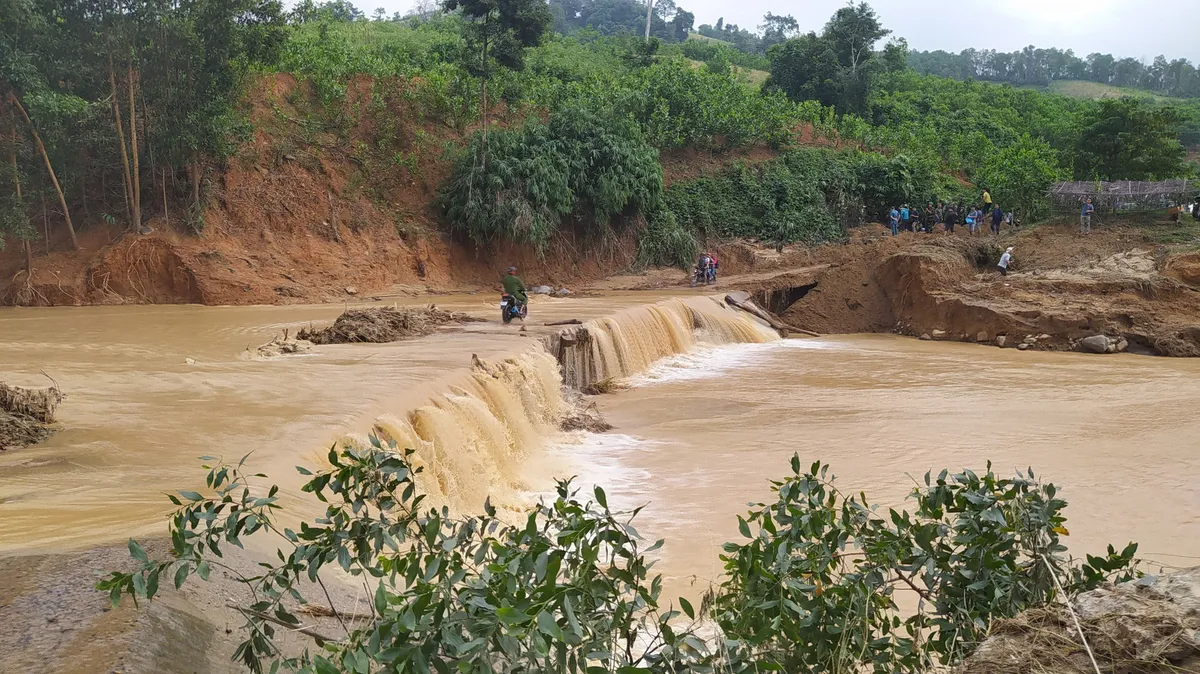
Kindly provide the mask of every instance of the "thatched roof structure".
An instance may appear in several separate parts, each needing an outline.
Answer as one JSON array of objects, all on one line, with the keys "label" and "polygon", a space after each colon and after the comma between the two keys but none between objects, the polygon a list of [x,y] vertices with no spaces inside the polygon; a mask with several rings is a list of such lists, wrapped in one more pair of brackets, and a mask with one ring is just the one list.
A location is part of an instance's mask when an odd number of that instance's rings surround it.
[{"label": "thatched roof structure", "polygon": [[1085,199],[1091,198],[1096,208],[1115,208],[1136,210],[1164,208],[1185,203],[1195,198],[1200,189],[1197,184],[1187,180],[1168,180],[1153,182],[1131,181],[1099,182],[1066,182],[1053,185],[1047,195],[1054,204],[1066,206],[1076,206]]}]

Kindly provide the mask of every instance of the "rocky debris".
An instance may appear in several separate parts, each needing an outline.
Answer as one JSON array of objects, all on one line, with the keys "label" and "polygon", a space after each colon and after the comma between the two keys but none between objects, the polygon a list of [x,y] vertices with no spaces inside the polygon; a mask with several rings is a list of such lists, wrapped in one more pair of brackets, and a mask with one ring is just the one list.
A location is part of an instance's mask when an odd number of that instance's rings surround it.
[{"label": "rocky debris", "polygon": [[185,364],[189,365],[193,365],[197,362],[194,358],[188,357],[187,356],[184,360]]},{"label": "rocky debris", "polygon": [[1128,341],[1123,337],[1112,337],[1105,335],[1093,335],[1079,340],[1076,347],[1079,351],[1090,353],[1100,354],[1124,352],[1128,347]]},{"label": "rocky debris", "polygon": [[1030,344],[1026,342],[1022,342],[1022,343],[1017,345],[1017,349],[1023,351],[1027,350],[1030,348]]},{"label": "rocky debris", "polygon": [[314,343],[305,339],[290,337],[286,331],[281,335],[277,336],[270,341],[257,347],[249,353],[250,359],[255,360],[271,359],[286,355],[293,355],[306,353],[312,350]]},{"label": "rocky debris", "polygon": [[945,330],[938,329],[934,329],[931,334],[932,339],[942,339],[946,338],[947,334]]},{"label": "rocky debris", "polygon": [[479,322],[483,320],[464,313],[444,310],[431,304],[422,308],[375,307],[350,309],[339,316],[331,326],[318,329],[302,329],[297,335],[298,339],[310,341],[314,344],[365,343],[384,343],[425,336],[432,333],[442,325],[470,322]]},{"label": "rocky debris", "polygon": [[553,291],[553,287],[545,285],[539,285],[541,286],[536,286],[530,289],[530,294],[543,295],[550,295]]},{"label": "rocky debris", "polygon": [[582,388],[582,393],[589,395],[601,395],[627,389],[628,385],[612,377],[590,384]]},{"label": "rocky debris", "polygon": [[346,286],[344,289],[345,293],[351,295],[358,295],[358,289],[354,286]]},{"label": "rocky debris", "polygon": [[[1114,586],[1107,585],[1079,595],[1071,602],[1101,671],[1124,674],[1142,674],[1174,672],[1200,672],[1200,566],[1156,578],[1152,576]],[[1014,618],[993,623],[989,637],[957,671],[961,674],[1094,674],[1094,670],[1082,645],[1069,612],[1061,605],[1029,610]]]},{"label": "rocky debris", "polygon": [[985,331],[981,331],[976,334],[975,338],[976,342],[985,343],[989,341],[989,334]]},{"label": "rocky debris", "polygon": [[65,396],[56,385],[45,388],[28,388],[12,386],[0,382],[0,451],[19,448],[41,442],[53,434],[56,409]]},{"label": "rocky debris", "polygon": [[1004,347],[1007,342],[1007,335],[1000,335],[996,337],[995,343],[999,347]]},{"label": "rocky debris", "polygon": [[922,333],[919,338],[920,340],[924,341],[928,341],[932,340],[932,337],[927,333]]},{"label": "rocky debris", "polygon": [[564,431],[586,431],[596,433],[602,433],[610,430],[614,427],[602,417],[595,402],[587,402],[582,395],[577,393],[568,396],[567,402],[569,406],[569,410],[560,423],[560,428]]},{"label": "rocky debris", "polygon": [[554,296],[559,297],[564,297],[574,294],[570,290],[564,287],[565,288],[560,288],[554,292]]}]

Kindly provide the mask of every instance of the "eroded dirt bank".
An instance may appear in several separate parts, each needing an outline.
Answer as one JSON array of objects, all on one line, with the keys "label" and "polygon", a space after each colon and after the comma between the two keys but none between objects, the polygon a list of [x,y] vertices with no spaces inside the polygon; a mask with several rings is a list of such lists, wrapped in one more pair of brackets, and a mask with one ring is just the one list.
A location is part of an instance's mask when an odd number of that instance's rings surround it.
[{"label": "eroded dirt bank", "polygon": [[[1081,347],[1081,340],[1094,335],[1108,335],[1114,348],[1171,356],[1200,356],[1200,252],[1175,253],[1147,239],[1144,231],[1119,229],[1081,238],[1066,227],[1048,226],[995,238],[933,235],[909,235],[896,238],[859,235],[843,246],[828,246],[809,252],[806,268],[765,279],[731,280],[749,290],[792,325],[824,333],[893,332],[926,338],[989,343],[1010,348],[1063,350]],[[995,265],[1006,246],[1012,246],[1017,263],[1007,276],[1000,276]]]}]

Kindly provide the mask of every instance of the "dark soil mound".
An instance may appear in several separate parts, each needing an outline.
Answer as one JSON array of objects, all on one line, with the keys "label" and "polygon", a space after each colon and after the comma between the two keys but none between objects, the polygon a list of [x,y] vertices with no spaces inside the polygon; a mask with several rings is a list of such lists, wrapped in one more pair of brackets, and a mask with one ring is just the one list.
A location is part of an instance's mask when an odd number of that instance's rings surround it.
[{"label": "dark soil mound", "polygon": [[480,321],[484,320],[463,313],[443,310],[433,305],[422,308],[410,308],[376,307],[348,310],[338,317],[332,326],[319,329],[302,329],[296,338],[318,344],[362,343],[385,343],[429,335],[442,325]]},{"label": "dark soil mound", "polygon": [[29,389],[11,386],[0,382],[0,451],[19,448],[38,443],[44,440],[54,432],[53,424],[56,408],[63,398],[61,391],[56,387],[40,389]]}]

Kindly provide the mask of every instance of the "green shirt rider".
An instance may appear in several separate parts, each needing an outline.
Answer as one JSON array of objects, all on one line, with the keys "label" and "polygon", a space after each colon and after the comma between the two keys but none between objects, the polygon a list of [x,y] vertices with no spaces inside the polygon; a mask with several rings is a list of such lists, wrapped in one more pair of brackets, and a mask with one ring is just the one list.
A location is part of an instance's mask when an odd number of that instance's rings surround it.
[{"label": "green shirt rider", "polygon": [[526,293],[526,288],[521,279],[516,276],[517,267],[512,266],[507,269],[507,275],[503,278],[502,282],[505,292],[511,296],[518,302],[522,304],[526,304],[528,300]]}]

